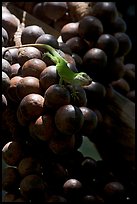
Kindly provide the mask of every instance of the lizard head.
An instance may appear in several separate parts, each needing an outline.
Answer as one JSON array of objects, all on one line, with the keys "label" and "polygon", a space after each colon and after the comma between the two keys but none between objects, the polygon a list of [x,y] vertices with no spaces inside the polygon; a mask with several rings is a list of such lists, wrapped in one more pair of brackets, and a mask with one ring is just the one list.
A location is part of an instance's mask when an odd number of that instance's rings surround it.
[{"label": "lizard head", "polygon": [[84,72],[80,72],[79,74],[78,72],[74,78],[75,84],[83,86],[85,86],[89,85],[92,81],[92,80],[89,75],[88,75]]}]

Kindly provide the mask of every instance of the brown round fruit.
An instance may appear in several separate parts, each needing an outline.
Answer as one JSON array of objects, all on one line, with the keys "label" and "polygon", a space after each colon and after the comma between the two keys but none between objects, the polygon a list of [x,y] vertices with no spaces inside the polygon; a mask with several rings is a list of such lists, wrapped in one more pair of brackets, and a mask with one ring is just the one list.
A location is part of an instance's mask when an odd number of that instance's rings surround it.
[{"label": "brown round fruit", "polygon": [[43,196],[45,189],[45,184],[42,178],[39,176],[35,174],[31,174],[26,176],[21,180],[20,185],[20,191],[22,196],[28,200],[33,199],[34,199],[34,200],[39,198],[40,201],[41,196]]},{"label": "brown round fruit", "polygon": [[31,121],[36,119],[41,115],[43,114],[44,110],[44,99],[41,95],[32,93],[33,94],[29,94],[24,97],[21,101],[18,107],[17,113],[17,117],[20,124],[24,126],[25,125],[29,123]]},{"label": "brown round fruit", "polygon": [[31,59],[25,62],[22,67],[21,70],[22,75],[23,77],[30,76],[34,77],[39,78],[41,73],[47,66],[41,59],[33,58],[35,59]]},{"label": "brown round fruit", "polygon": [[36,174],[35,173],[39,175],[41,174],[42,168],[41,164],[39,160],[31,156],[27,156],[29,157],[24,157],[19,163],[17,168],[19,173],[21,176],[22,177],[24,177],[30,174],[34,174],[32,173]]},{"label": "brown round fruit", "polygon": [[40,50],[34,47],[27,47],[23,48],[19,48],[18,57],[18,62],[22,67],[23,65],[27,60],[35,58],[41,59],[41,54]]},{"label": "brown round fruit", "polygon": [[65,24],[62,28],[60,32],[63,42],[65,42],[69,39],[73,37],[79,36],[78,35],[78,30],[79,22],[72,22]]},{"label": "brown round fruit", "polygon": [[54,134],[55,130],[55,128],[54,119],[52,115],[48,114],[43,114],[45,115],[40,116],[35,120],[37,121],[31,121],[29,125],[29,132],[31,137],[35,139],[38,139],[44,141],[49,141],[49,139],[51,139]]},{"label": "brown round fruit", "polygon": [[75,37],[70,38],[65,42],[68,47],[70,48],[72,53],[75,53],[81,56],[83,56],[86,52],[86,50],[87,52],[89,47],[87,42],[80,37],[79,36],[75,36]]},{"label": "brown round fruit", "polygon": [[49,66],[41,72],[39,80],[40,80],[40,84],[44,91],[46,91],[51,85],[56,84],[59,82],[59,78],[56,67],[55,65],[50,65],[52,66]]},{"label": "brown round fruit", "polygon": [[5,145],[2,150],[2,157],[5,162],[7,165],[16,166],[20,160],[21,160],[24,155],[24,151],[22,150],[24,150],[22,146],[19,142],[13,141],[11,141],[6,144]]},{"label": "brown round fruit", "polygon": [[19,80],[16,86],[16,90],[17,96],[20,100],[24,98],[23,97],[27,96],[27,95],[32,93],[36,94],[40,94],[41,96],[42,92],[39,81],[39,79],[35,77],[29,76],[25,76],[27,77],[24,77],[20,80]]},{"label": "brown round fruit", "polygon": [[7,168],[6,166],[3,170],[2,175],[2,189],[7,192],[13,192],[17,191],[18,187],[19,187],[19,183],[20,179],[19,180],[19,175],[18,171],[16,167],[8,166]]},{"label": "brown round fruit", "polygon": [[21,76],[16,76],[12,78],[11,77],[10,84],[10,85],[7,91],[8,92],[8,96],[10,99],[11,100],[15,102],[19,102],[20,100],[17,95],[17,85],[22,78]]}]

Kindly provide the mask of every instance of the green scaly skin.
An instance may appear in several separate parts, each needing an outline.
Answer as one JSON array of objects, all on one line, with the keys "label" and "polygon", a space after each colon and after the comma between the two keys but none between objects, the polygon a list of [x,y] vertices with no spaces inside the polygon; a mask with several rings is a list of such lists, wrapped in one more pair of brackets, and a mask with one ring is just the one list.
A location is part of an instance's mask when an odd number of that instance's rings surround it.
[{"label": "green scaly skin", "polygon": [[[47,50],[49,52],[45,52],[43,56],[47,56],[56,64],[56,68],[60,79],[59,83],[62,84],[63,82],[63,81],[67,83],[72,85],[73,89],[76,86],[85,86],[89,85],[92,81],[92,80],[85,72],[81,72],[77,73],[73,72],[68,66],[68,62],[52,47],[50,45],[44,44],[27,44],[19,46],[14,46],[5,48],[5,53],[8,50],[16,48],[30,47],[43,48]],[[72,94],[75,96],[75,93]]]}]

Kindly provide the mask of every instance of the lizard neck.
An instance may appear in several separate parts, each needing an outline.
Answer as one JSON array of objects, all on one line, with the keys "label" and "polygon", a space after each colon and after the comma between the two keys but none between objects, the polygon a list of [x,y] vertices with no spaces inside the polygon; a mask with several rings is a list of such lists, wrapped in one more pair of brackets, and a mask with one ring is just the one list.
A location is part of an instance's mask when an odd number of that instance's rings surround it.
[{"label": "lizard neck", "polygon": [[59,63],[56,65],[57,71],[59,75],[60,78],[66,82],[70,84],[73,84],[74,79],[77,74],[77,73],[74,72],[70,69],[69,68],[65,62],[63,63]]}]

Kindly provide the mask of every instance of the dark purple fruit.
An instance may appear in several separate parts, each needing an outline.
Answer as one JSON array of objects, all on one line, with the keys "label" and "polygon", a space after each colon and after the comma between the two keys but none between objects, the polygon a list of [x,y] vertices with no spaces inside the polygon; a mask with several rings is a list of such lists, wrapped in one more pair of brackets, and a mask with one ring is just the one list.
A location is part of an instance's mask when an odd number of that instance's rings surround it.
[{"label": "dark purple fruit", "polygon": [[49,114],[45,114],[45,115],[40,116],[35,120],[37,121],[31,121],[29,125],[29,132],[31,137],[37,140],[37,139],[40,140],[45,141],[49,141],[49,139],[51,139],[55,132],[55,127],[54,120],[53,116]]},{"label": "dark purple fruit", "polygon": [[93,194],[89,194],[84,196],[83,195],[82,202],[84,204],[89,204],[87,203],[95,204],[99,204],[104,203],[104,202],[103,198],[99,199],[98,196],[92,195]]},{"label": "dark purple fruit", "polygon": [[5,49],[7,48],[3,47],[2,48],[2,58],[6,60],[11,64],[12,64],[12,56],[9,50],[8,49],[5,53]]},{"label": "dark purple fruit", "polygon": [[51,202],[56,203],[64,203],[62,202],[67,203],[67,201],[65,197],[58,195],[52,195],[48,197],[47,202],[49,202],[53,203]]},{"label": "dark purple fruit", "polygon": [[[70,85],[68,85],[68,90],[70,91],[71,97],[71,104],[77,106],[78,107],[82,106],[86,106],[87,104],[87,98],[86,93],[83,87],[79,86],[76,86],[74,91],[74,89],[75,88]],[[75,91],[76,95],[77,96],[73,95]]]},{"label": "dark purple fruit", "polygon": [[114,34],[114,37],[118,40],[119,44],[119,48],[117,54],[117,56],[123,56],[127,55],[130,51],[132,47],[132,43],[130,38],[126,33],[122,32],[118,32]]},{"label": "dark purple fruit", "polygon": [[3,170],[2,175],[2,189],[5,191],[9,192],[13,192],[17,191],[18,187],[19,187],[19,183],[20,179],[18,171],[16,167],[15,167],[8,166],[7,168],[6,166]]},{"label": "dark purple fruit", "polygon": [[44,34],[40,36],[36,39],[35,43],[38,44],[47,44],[53,47],[54,48],[58,49],[59,45],[58,44],[57,38],[53,35],[49,34]]},{"label": "dark purple fruit", "polygon": [[107,64],[107,56],[105,52],[101,49],[97,48],[91,48],[93,49],[89,49],[85,54],[83,58],[83,64],[82,66],[85,72],[86,72],[90,75],[93,80],[96,79],[96,80],[99,79],[102,75]]},{"label": "dark purple fruit", "polygon": [[59,84],[54,84],[50,86],[46,91],[44,95],[45,102],[44,102],[46,106],[53,109],[57,109],[64,105],[68,105],[70,102],[70,95],[69,91],[65,88],[66,87]]},{"label": "dark purple fruit", "polygon": [[19,63],[14,63],[16,64],[12,64],[11,67],[11,79],[16,76],[20,76],[21,74],[21,67]]},{"label": "dark purple fruit", "polygon": [[67,6],[66,2],[44,2],[43,6],[45,11],[47,12],[45,12],[45,16],[46,16],[50,19],[55,21],[61,18],[67,11]]},{"label": "dark purple fruit", "polygon": [[42,178],[39,176],[35,174],[31,174],[26,176],[21,180],[20,185],[20,191],[22,196],[28,200],[32,199],[37,200],[37,199],[41,200],[41,199],[44,195],[44,191],[46,190],[46,186]]},{"label": "dark purple fruit", "polygon": [[50,65],[52,66],[49,66],[41,72],[39,80],[40,80],[40,84],[44,91],[46,91],[51,85],[56,84],[59,82],[59,77],[57,72],[56,67],[55,65]]},{"label": "dark purple fruit", "polygon": [[3,47],[7,46],[9,38],[8,35],[7,31],[2,27],[2,45]]},{"label": "dark purple fruit", "polygon": [[113,33],[120,32],[126,32],[127,28],[127,26],[126,22],[121,16],[117,16],[115,20],[110,24],[110,28],[108,28],[111,34],[112,33],[113,35]]},{"label": "dark purple fruit", "polygon": [[14,48],[16,49],[11,49],[8,51],[11,55],[12,59],[11,61],[11,65],[17,63],[18,63],[18,48]]},{"label": "dark purple fruit", "polygon": [[124,193],[125,189],[122,183],[115,181],[113,181],[108,183],[104,186],[104,190],[105,200],[107,200],[111,202],[112,201],[118,201],[122,200]]},{"label": "dark purple fruit", "polygon": [[19,173],[21,177],[24,177],[30,174],[35,174],[40,175],[42,171],[42,167],[40,161],[37,159],[31,156],[27,157],[24,157],[19,163],[17,168]]},{"label": "dark purple fruit", "polygon": [[124,78],[121,78],[115,81],[111,81],[113,82],[111,84],[114,89],[123,95],[125,95],[130,91],[130,87],[128,83]]},{"label": "dark purple fruit", "polygon": [[80,107],[80,111],[81,110],[84,117],[84,123],[81,129],[81,131],[85,136],[92,135],[93,132],[97,126],[98,122],[98,120],[97,116],[95,112],[89,108],[85,107]]},{"label": "dark purple fruit", "polygon": [[72,53],[75,53],[81,56],[83,56],[85,54],[89,47],[86,41],[81,38],[82,37],[76,36],[71,38],[70,38],[66,41],[66,45],[71,49]]},{"label": "dark purple fruit", "polygon": [[22,31],[21,36],[21,40],[22,44],[29,44],[33,43],[31,44],[35,43],[36,39],[42,35],[46,33],[44,31],[40,26],[36,25],[29,25],[25,27]]},{"label": "dark purple fruit", "polygon": [[52,135],[52,137],[49,141],[48,146],[52,152],[56,155],[61,155],[59,156],[67,155],[72,152],[74,151],[75,145],[75,135],[62,134],[62,133],[56,130],[56,135],[55,133],[53,137]]},{"label": "dark purple fruit", "polygon": [[2,71],[3,71],[7,74],[10,79],[11,77],[11,65],[7,60],[2,58]]},{"label": "dark purple fruit", "polygon": [[5,94],[7,93],[7,89],[10,87],[10,79],[8,75],[3,71],[2,72],[2,93]]},{"label": "dark purple fruit", "polygon": [[112,57],[115,56],[117,52],[119,47],[119,43],[118,41],[113,35],[109,34],[103,34],[98,38],[97,43],[97,48],[101,49],[106,53],[108,57]]},{"label": "dark purple fruit", "polygon": [[43,6],[44,4],[44,2],[38,2],[40,3],[36,3],[33,8],[32,13],[35,17],[45,22],[46,24],[51,25],[53,22],[53,20],[49,18],[45,15],[45,10]]},{"label": "dark purple fruit", "polygon": [[79,180],[75,179],[71,179],[73,178],[69,179],[64,183],[63,188],[64,193],[66,198],[69,200],[75,201],[80,199],[82,195],[82,184]]},{"label": "dark purple fruit", "polygon": [[93,7],[92,15],[98,18],[99,20],[100,18],[100,21],[104,23],[109,22],[113,22],[116,18],[118,15],[117,7],[116,6],[114,2],[97,2]]},{"label": "dark purple fruit", "polygon": [[93,16],[86,16],[82,18],[79,22],[78,33],[81,38],[85,38],[83,39],[93,42],[91,41],[96,41],[98,38],[103,32],[103,26],[100,20],[97,18]]},{"label": "dark purple fruit", "polygon": [[81,110],[77,107],[72,105],[65,105],[61,107],[57,110],[55,117],[55,123],[57,128],[60,132],[64,134],[71,135],[79,131],[82,127],[84,121],[84,117]]},{"label": "dark purple fruit", "polygon": [[3,197],[3,202],[14,202],[15,200],[16,198],[17,200],[18,194],[13,192],[14,193],[10,192],[11,193],[7,192],[6,192]]},{"label": "dark purple fruit", "polygon": [[103,77],[105,82],[106,79],[106,81],[111,82],[115,80],[117,80],[123,77],[124,75],[125,68],[124,67],[123,59],[120,57],[114,57],[113,59],[109,60],[109,61],[106,68],[104,77]]},{"label": "dark purple fruit", "polygon": [[9,40],[12,40],[13,39],[14,35],[17,30],[19,23],[19,19],[14,15],[10,13],[4,12],[6,13],[2,13],[2,27],[7,31],[9,38]]},{"label": "dark purple fruit", "polygon": [[88,104],[87,105],[91,107],[92,105],[96,106],[101,105],[101,101],[103,102],[104,97],[105,99],[106,94],[106,90],[104,85],[98,82],[94,81],[89,85],[88,86],[84,86],[84,89],[86,93],[87,99]]}]

